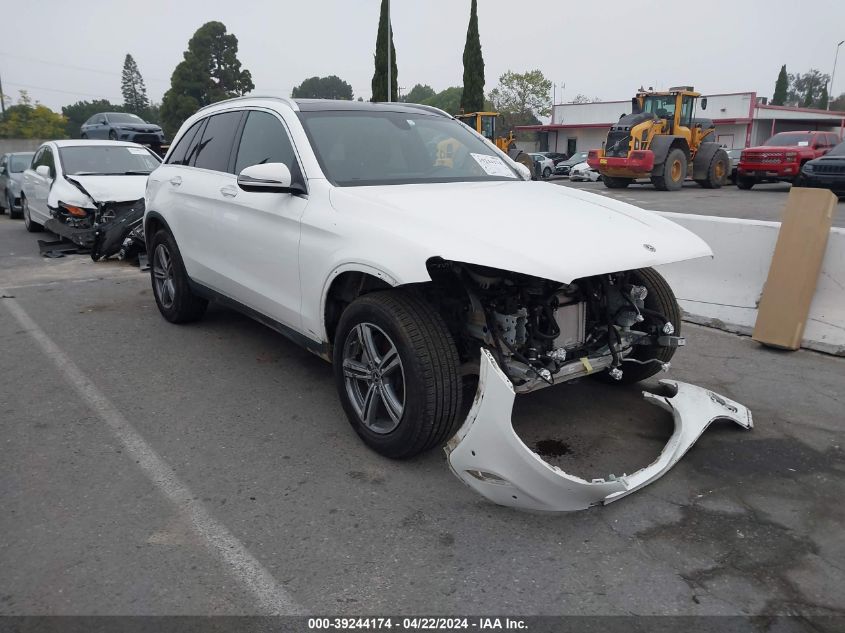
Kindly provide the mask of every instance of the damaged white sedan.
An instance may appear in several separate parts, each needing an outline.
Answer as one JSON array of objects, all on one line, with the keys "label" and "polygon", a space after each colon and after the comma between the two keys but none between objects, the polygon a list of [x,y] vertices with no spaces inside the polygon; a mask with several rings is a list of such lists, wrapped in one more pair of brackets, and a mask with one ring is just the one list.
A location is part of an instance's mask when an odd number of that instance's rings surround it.
[{"label": "damaged white sedan", "polygon": [[134,143],[116,141],[61,140],[46,142],[37,149],[30,167],[23,174],[21,204],[25,228],[36,233],[44,228],[88,251],[95,260],[119,253],[127,254],[127,249],[144,246],[142,231],[143,198],[147,177],[160,163],[160,159],[149,149]]},{"label": "damaged white sedan", "polygon": [[[451,467],[462,480],[494,502],[534,509],[564,511],[613,500],[659,477],[680,458],[714,417],[728,417],[749,428],[752,419],[744,408],[704,389],[678,384],[677,396],[659,401],[675,413],[677,432],[658,461],[634,475],[591,483],[553,469],[521,443],[509,423],[514,396],[593,374],[610,385],[641,381],[666,368],[680,345],[681,313],[671,289],[652,266],[713,254],[702,239],[664,218],[623,203],[581,191],[530,181],[528,172],[484,138],[441,111],[423,106],[336,101],[240,98],[205,107],[183,124],[162,166],[151,174],[146,194],[145,225],[153,291],[162,316],[177,324],[201,318],[209,300],[218,300],[245,312],[333,363],[338,394],[349,421],[366,444],[386,457],[407,458],[446,443]],[[478,392],[468,417],[462,405],[463,384],[478,380]]]}]

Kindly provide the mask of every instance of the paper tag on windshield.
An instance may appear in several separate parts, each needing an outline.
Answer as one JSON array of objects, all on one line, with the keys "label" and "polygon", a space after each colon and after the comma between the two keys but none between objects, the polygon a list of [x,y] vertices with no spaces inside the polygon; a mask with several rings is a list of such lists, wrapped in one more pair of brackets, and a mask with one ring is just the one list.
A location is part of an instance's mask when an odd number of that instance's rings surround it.
[{"label": "paper tag on windshield", "polygon": [[514,174],[499,157],[476,153],[470,153],[474,159],[485,172],[486,174],[494,176],[500,176],[516,178]]},{"label": "paper tag on windshield", "polygon": [[140,155],[148,155],[148,151],[144,149],[129,147],[128,146],[128,151],[133,154]]},{"label": "paper tag on windshield", "polygon": [[810,142],[806,141],[799,141],[797,145],[801,147],[808,146]]}]

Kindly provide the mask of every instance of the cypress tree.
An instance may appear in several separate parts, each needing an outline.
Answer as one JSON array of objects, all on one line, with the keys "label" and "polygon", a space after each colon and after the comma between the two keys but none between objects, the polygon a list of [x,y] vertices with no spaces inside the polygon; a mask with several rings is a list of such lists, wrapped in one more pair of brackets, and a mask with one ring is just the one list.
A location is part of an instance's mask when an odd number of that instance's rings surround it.
[{"label": "cypress tree", "polygon": [[773,96],[771,100],[771,104],[781,106],[785,105],[788,88],[788,78],[785,65],[783,65],[780,71],[777,79]]},{"label": "cypress tree", "polygon": [[471,0],[471,11],[463,57],[463,91],[461,101],[461,107],[466,112],[475,112],[484,110],[484,65],[478,28],[477,7],[477,0]]},{"label": "cypress tree", "polygon": [[829,96],[826,83],[822,88],[822,90],[818,102],[815,106],[819,109],[827,109],[829,100]]},{"label": "cypress tree", "polygon": [[[375,68],[372,80],[372,102],[378,102],[387,101],[387,48],[388,44],[387,31],[387,6],[388,0],[382,0],[380,14],[374,59],[375,63]],[[396,54],[392,36],[392,25],[390,31],[389,43],[391,54],[391,101],[398,101],[398,90]]]}]

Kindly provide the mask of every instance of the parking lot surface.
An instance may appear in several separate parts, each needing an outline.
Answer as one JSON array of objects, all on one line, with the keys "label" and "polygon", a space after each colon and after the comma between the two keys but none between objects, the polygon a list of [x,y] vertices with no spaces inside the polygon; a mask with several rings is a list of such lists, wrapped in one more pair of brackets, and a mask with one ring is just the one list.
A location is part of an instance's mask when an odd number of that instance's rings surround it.
[{"label": "parking lot surface", "polygon": [[[774,183],[755,185],[752,190],[743,191],[732,185],[728,185],[720,189],[705,189],[692,182],[687,182],[680,191],[658,191],[649,183],[635,183],[624,189],[609,189],[601,182],[572,182],[562,177],[553,177],[549,182],[560,185],[574,187],[616,199],[650,210],[675,212],[780,222],[790,187],[788,183]],[[833,226],[845,228],[845,198],[839,200]]]},{"label": "parking lot surface", "polygon": [[[748,433],[731,423],[715,423],[678,465],[660,481],[610,506],[564,515],[537,515],[494,506],[462,485],[449,471],[441,450],[404,463],[387,460],[366,449],[346,421],[335,394],[330,366],[270,330],[228,309],[212,306],[203,322],[173,326],[158,316],[147,275],[125,262],[93,263],[85,254],[51,260],[38,257],[35,237],[4,215],[0,222],[0,413],[2,428],[0,480],[0,614],[256,614],[289,609],[314,613],[561,614],[845,614],[841,589],[845,581],[843,415],[845,360],[804,351],[784,352],[762,348],[749,339],[684,324],[689,345],[678,354],[668,376],[710,388],[750,407],[756,427]],[[552,439],[551,462],[585,478],[627,473],[652,462],[673,430],[669,414],[643,401],[638,387],[610,386],[587,380],[517,398],[516,430],[530,446]],[[665,210],[672,198],[694,200],[712,193],[685,189],[677,194],[656,193]],[[652,196],[631,188],[618,195]]]}]

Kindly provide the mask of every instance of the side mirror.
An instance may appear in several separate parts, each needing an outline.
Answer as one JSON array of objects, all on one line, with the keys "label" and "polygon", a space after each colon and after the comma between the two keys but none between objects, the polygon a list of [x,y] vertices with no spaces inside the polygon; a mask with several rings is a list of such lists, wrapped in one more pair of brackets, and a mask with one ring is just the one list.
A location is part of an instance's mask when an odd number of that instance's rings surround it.
[{"label": "side mirror", "polygon": [[43,177],[48,178],[52,178],[50,167],[46,165],[39,165],[35,170],[37,174]]},{"label": "side mirror", "polygon": [[701,101],[701,108],[702,110],[706,110],[708,100],[707,97],[704,97]]},{"label": "side mirror", "polygon": [[107,120],[104,118],[99,121],[99,122],[101,125],[105,125],[107,124]]},{"label": "side mirror", "polygon": [[238,186],[245,191],[260,192],[295,193],[304,193],[301,187],[292,184],[292,178],[289,168],[283,163],[265,163],[246,167],[238,174],[237,181]]}]

